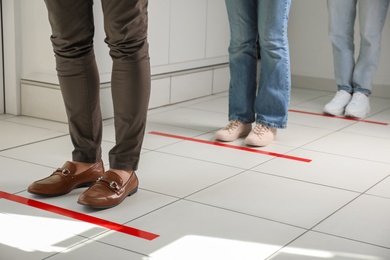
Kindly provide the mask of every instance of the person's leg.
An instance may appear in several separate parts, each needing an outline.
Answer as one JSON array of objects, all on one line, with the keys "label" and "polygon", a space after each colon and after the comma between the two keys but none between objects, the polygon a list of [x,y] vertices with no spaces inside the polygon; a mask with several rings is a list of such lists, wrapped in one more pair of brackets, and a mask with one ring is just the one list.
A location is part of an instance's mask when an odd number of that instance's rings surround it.
[{"label": "person's leg", "polygon": [[354,29],[356,14],[357,0],[327,0],[328,7],[329,27],[329,37],[332,44],[334,60],[334,70],[336,82],[340,90],[344,90],[350,93],[353,91],[353,86],[352,77],[355,66],[355,62],[354,53],[355,49],[354,40]]},{"label": "person's leg", "polygon": [[138,168],[139,159],[145,130],[151,83],[149,55],[147,37],[148,18],[147,13],[148,0],[134,0],[102,0],[106,37],[105,41],[110,49],[110,55],[113,61],[111,86],[114,109],[115,132],[116,144],[109,152],[110,168],[99,180],[79,197],[78,203],[84,205],[96,208],[108,208],[118,205],[127,197],[138,191],[138,179],[134,171]]},{"label": "person's leg", "polygon": [[258,38],[257,21],[257,0],[225,0],[226,5],[230,29],[229,61],[230,73],[229,98],[229,105],[228,118],[230,122],[226,127],[220,130],[215,133],[215,139],[222,141],[232,141],[240,137],[245,136],[251,131],[251,123],[255,121],[254,103],[256,92],[257,56],[257,48],[256,43]]},{"label": "person's leg", "polygon": [[52,30],[51,38],[55,55],[57,72],[68,118],[70,136],[74,147],[73,156],[73,162],[68,161],[62,167],[55,170],[53,174],[43,179],[34,182],[27,188],[30,193],[49,196],[56,196],[65,194],[78,187],[88,186],[104,174],[104,167],[101,158],[101,146],[102,130],[99,95],[99,77],[94,57],[92,41],[94,32],[92,9],[93,1],[67,0],[45,0],[49,16],[49,20]]},{"label": "person's leg", "polygon": [[70,0],[45,0],[49,15],[49,20],[52,30],[52,34],[51,39],[55,55],[57,72],[61,90],[68,118],[71,139],[74,146],[73,157],[74,161],[89,163],[93,163],[101,160],[102,121],[101,116],[99,94],[100,90],[99,75],[96,64],[93,49],[93,43],[94,29],[92,8],[93,0],[84,1]]},{"label": "person's leg", "polygon": [[285,128],[287,124],[287,119],[291,85],[290,67],[289,46],[287,34],[288,23],[291,0],[258,0],[258,28],[260,49],[261,63],[260,79],[257,94],[254,105],[256,116],[256,126],[245,140],[245,144],[253,146],[265,146],[271,143],[274,139],[276,132],[276,128]]},{"label": "person's leg", "polygon": [[150,63],[147,37],[148,17],[147,12],[148,0],[142,0],[135,1],[125,0],[117,1],[107,0],[102,0],[106,38],[105,40],[110,49],[110,55],[113,61],[111,88],[114,107],[114,112],[116,143],[109,155],[110,167],[114,169],[127,170],[136,170],[138,166],[142,143],[143,141],[151,86]]},{"label": "person's leg", "polygon": [[360,49],[358,59],[357,59],[353,75],[353,80],[354,92],[351,100],[345,110],[345,115],[350,117],[363,118],[367,116],[370,110],[369,96],[371,95],[372,85],[379,61],[381,46],[381,37],[385,21],[390,0],[377,0],[373,1],[365,0],[358,0],[359,23],[360,33]]},{"label": "person's leg", "polygon": [[372,90],[372,84],[378,65],[380,57],[382,33],[387,15],[387,12],[390,0],[358,0],[359,23],[360,33],[360,49],[353,76],[354,92],[362,92],[363,94],[370,95]]},{"label": "person's leg", "polygon": [[229,49],[229,64],[231,77],[229,91],[229,121],[233,120],[237,120],[243,123],[250,123],[254,122],[255,118],[254,110],[253,106],[256,94],[257,53],[256,42],[258,38],[257,25],[257,0],[226,0],[226,4],[228,15],[231,35]]},{"label": "person's leg", "polygon": [[329,37],[331,41],[333,50],[334,68],[335,79],[338,86],[338,91],[331,101],[324,106],[324,113],[338,116],[344,114],[345,108],[350,101],[352,96],[351,95],[353,91],[353,73],[355,66],[355,62],[354,53],[355,49],[354,40],[354,29],[356,14],[356,10],[357,0],[327,0],[328,9],[329,29]]},{"label": "person's leg", "polygon": [[287,30],[291,0],[258,0],[259,4],[258,9],[259,39],[261,54],[261,71],[257,97],[255,102],[256,122],[263,125],[274,128],[285,128],[287,123],[287,116],[290,94],[291,83],[290,70],[289,43],[288,44]]}]

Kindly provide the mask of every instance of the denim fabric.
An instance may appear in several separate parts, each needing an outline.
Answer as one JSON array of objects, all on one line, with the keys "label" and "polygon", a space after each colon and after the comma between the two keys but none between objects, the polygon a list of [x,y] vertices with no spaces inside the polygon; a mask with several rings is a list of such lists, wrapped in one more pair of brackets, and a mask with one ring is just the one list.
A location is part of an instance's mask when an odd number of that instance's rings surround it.
[{"label": "denim fabric", "polygon": [[[290,96],[291,83],[289,49],[287,34],[288,20],[291,0],[226,0],[231,36],[229,51],[230,72],[231,76],[229,91],[229,120],[237,120],[244,123],[256,122],[273,128],[285,128],[287,123],[287,115]],[[256,80],[257,68],[257,54],[256,43],[258,39],[261,50],[261,59],[260,80],[258,84]]]},{"label": "denim fabric", "polygon": [[[333,48],[335,77],[339,90],[344,90],[351,93],[356,92],[361,92],[367,95],[371,94],[373,81],[379,61],[381,45],[381,36],[385,21],[390,0],[328,0],[329,26],[329,37],[332,43]],[[360,38],[360,48],[358,57],[355,61],[354,31],[357,14],[359,18]]]}]

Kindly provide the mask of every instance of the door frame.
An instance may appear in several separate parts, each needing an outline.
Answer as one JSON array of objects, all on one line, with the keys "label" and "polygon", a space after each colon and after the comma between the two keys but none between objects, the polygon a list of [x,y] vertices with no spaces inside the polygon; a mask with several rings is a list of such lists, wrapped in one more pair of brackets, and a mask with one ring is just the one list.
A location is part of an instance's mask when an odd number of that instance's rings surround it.
[{"label": "door frame", "polygon": [[3,5],[1,0],[0,3],[0,114],[4,114],[5,112],[5,89],[4,71],[4,59],[3,36],[3,10]]}]

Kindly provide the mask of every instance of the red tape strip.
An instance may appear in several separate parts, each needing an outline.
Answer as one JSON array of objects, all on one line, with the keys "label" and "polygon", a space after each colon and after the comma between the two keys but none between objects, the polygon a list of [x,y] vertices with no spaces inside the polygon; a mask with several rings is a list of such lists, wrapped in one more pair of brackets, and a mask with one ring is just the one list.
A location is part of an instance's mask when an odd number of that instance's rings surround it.
[{"label": "red tape strip", "polygon": [[302,158],[298,157],[281,154],[277,153],[264,151],[247,147],[237,146],[232,145],[224,143],[211,141],[204,140],[193,138],[175,135],[164,133],[152,131],[148,133],[150,134],[157,135],[172,138],[178,139],[195,142],[207,144],[211,145],[224,147],[234,149],[241,150],[249,152],[262,154],[287,159],[304,162],[308,163],[312,161],[311,159]]},{"label": "red tape strip", "polygon": [[160,236],[155,234],[144,231],[123,225],[105,220],[81,213],[73,211],[52,205],[31,199],[12,194],[6,192],[0,191],[0,198],[2,198],[15,202],[33,207],[75,219],[85,222],[97,225],[108,229],[127,234],[133,236],[148,240],[153,240]]},{"label": "red tape strip", "polygon": [[366,120],[355,118],[340,116],[336,116],[324,114],[317,113],[304,111],[290,109],[289,111],[292,112],[304,114],[314,115],[319,116],[335,118],[340,119],[354,121],[368,123],[382,125],[386,126],[388,123],[374,121],[368,120]]}]

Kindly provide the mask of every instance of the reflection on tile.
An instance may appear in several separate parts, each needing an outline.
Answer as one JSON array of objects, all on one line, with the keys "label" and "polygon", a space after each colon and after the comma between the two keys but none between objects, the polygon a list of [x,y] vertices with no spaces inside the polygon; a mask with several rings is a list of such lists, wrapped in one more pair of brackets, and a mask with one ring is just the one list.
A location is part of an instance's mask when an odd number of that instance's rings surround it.
[{"label": "reflection on tile", "polygon": [[389,258],[390,254],[390,249],[376,246],[334,236],[313,232],[308,232],[308,233],[299,238],[276,254],[271,260],[311,260],[323,259],[346,260],[355,260],[360,259],[364,260],[366,259],[385,260]]},{"label": "reflection on tile", "polygon": [[134,227],[143,229],[147,227],[161,236],[153,241],[145,241],[117,233],[107,236],[97,237],[98,241],[122,247],[131,250],[142,248],[141,253],[150,255],[152,259],[216,259],[212,257],[220,255],[218,259],[264,259],[279,249],[293,238],[300,235],[304,230],[294,227],[230,211],[186,201],[180,201],[129,223]]}]

